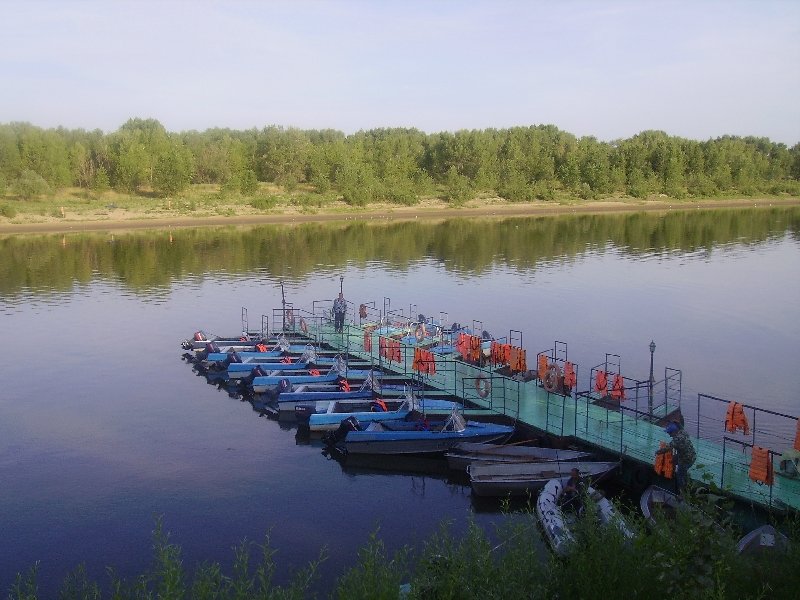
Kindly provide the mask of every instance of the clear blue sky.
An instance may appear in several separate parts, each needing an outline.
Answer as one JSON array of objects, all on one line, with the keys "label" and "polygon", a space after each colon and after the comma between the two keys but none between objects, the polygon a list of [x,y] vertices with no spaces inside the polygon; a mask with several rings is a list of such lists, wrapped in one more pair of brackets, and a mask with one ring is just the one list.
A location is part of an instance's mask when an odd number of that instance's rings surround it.
[{"label": "clear blue sky", "polygon": [[224,127],[240,129],[270,125],[339,129],[347,133],[378,127],[415,127],[427,132],[549,123],[579,136],[592,135],[604,140],[628,137],[648,128],[700,140],[727,134],[763,136],[792,145],[800,141],[800,1],[505,1],[501,0],[247,1],[42,1],[0,0],[0,122],[27,121],[39,126],[115,130],[130,117],[157,118],[170,131]]}]

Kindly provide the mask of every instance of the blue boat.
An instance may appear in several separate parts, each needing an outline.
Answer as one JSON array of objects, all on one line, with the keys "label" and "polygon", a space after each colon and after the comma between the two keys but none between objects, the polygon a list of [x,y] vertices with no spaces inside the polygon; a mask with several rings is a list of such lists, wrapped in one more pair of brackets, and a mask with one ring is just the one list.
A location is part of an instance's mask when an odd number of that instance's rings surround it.
[{"label": "blue boat", "polygon": [[407,419],[413,412],[426,414],[430,413],[447,414],[456,409],[462,408],[460,404],[447,400],[424,398],[416,398],[409,389],[403,399],[390,400],[385,398],[379,399],[356,399],[352,398],[329,401],[327,406],[321,411],[316,411],[309,415],[308,424],[310,431],[332,431],[339,427],[343,419],[354,416],[360,424],[402,420]]},{"label": "blue boat", "polygon": [[404,454],[443,453],[458,443],[467,441],[488,442],[510,438],[515,428],[511,426],[470,421],[466,421],[458,411],[454,410],[444,422],[428,423],[426,430],[425,421],[389,421],[382,423],[372,423],[362,430],[356,418],[345,419],[337,430],[326,437],[326,443],[341,448],[348,454]]},{"label": "blue boat", "polygon": [[251,384],[253,392],[258,393],[264,393],[276,390],[279,385],[288,385],[290,388],[299,384],[324,383],[333,383],[345,378],[350,379],[363,379],[369,376],[373,372],[370,370],[348,370],[346,374],[339,372],[336,368],[332,368],[326,373],[315,376],[311,375],[271,374],[265,376],[254,377]]}]

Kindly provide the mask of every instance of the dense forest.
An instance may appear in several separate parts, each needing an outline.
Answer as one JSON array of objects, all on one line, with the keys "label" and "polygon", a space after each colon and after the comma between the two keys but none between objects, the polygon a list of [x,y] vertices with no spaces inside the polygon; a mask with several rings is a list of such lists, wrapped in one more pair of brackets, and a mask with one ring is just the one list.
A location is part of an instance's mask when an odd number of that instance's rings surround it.
[{"label": "dense forest", "polygon": [[44,129],[28,123],[0,124],[0,195],[24,199],[53,194],[62,188],[75,187],[98,193],[111,189],[130,194],[177,196],[193,184],[217,184],[222,193],[254,195],[262,182],[274,183],[290,194],[298,189],[341,199],[357,207],[377,200],[412,205],[422,196],[439,196],[455,205],[480,194],[497,195],[510,201],[551,200],[565,195],[589,199],[619,194],[641,198],[660,193],[675,198],[767,194],[800,194],[800,142],[789,148],[766,138],[726,136],[704,142],[670,136],[661,131],[645,131],[627,139],[603,142],[591,137],[577,137],[552,125],[433,133],[427,134],[415,129],[376,129],[347,135],[335,130],[304,130],[274,126],[243,131],[226,129],[170,133],[157,120],[134,118],[109,135],[99,130]]}]

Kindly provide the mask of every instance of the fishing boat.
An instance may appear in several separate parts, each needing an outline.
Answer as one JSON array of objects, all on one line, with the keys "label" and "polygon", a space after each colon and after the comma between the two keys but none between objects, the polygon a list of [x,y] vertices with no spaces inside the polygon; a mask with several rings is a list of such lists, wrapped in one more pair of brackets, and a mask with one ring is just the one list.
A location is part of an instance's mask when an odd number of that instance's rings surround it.
[{"label": "fishing boat", "polygon": [[336,431],[329,432],[324,440],[329,446],[334,445],[340,447],[348,454],[408,454],[443,453],[456,444],[465,441],[491,441],[510,438],[514,431],[514,426],[468,421],[455,409],[446,420],[442,422],[404,420],[372,423],[362,430],[357,419],[351,417],[344,420]]},{"label": "fishing boat", "polygon": [[353,415],[360,424],[404,420],[414,411],[426,414],[442,414],[446,415],[454,409],[458,409],[462,406],[452,401],[428,398],[418,398],[409,392],[405,398],[393,400],[383,398],[370,400],[344,399],[331,401],[324,411],[308,414],[308,426],[310,431],[315,432],[336,430],[344,419]]},{"label": "fishing boat", "polygon": [[[560,502],[564,488],[564,484],[560,478],[553,478],[546,483],[538,496],[536,504],[536,514],[552,550],[561,557],[567,554],[574,537],[571,529],[575,522],[576,514],[567,512]],[[626,539],[633,539],[635,535],[613,503],[598,490],[589,485],[583,500],[594,503],[599,521],[603,526],[615,526]]]},{"label": "fishing boat", "polygon": [[750,555],[754,554],[772,552],[781,552],[787,550],[789,545],[789,538],[769,524],[765,524],[751,531],[741,538],[737,545],[737,553]]},{"label": "fishing boat", "polygon": [[569,461],[565,462],[548,462],[476,463],[469,466],[468,472],[473,493],[478,496],[493,496],[526,495],[539,491],[552,479],[558,479],[564,484],[569,477],[573,468],[577,468],[583,477],[595,478],[610,471],[618,466],[619,462],[600,462]]},{"label": "fishing boat", "polygon": [[590,457],[591,453],[578,451],[509,444],[500,445],[484,443],[462,442],[450,449],[445,455],[450,470],[465,471],[470,464],[488,462],[532,462],[586,460]]}]

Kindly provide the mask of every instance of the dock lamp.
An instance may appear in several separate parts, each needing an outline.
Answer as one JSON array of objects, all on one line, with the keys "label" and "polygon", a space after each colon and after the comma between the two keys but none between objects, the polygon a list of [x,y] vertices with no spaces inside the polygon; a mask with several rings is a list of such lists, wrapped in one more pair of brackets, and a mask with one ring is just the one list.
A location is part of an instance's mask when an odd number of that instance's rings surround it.
[{"label": "dock lamp", "polygon": [[649,345],[650,353],[650,369],[649,386],[648,407],[649,413],[652,417],[653,409],[653,397],[654,375],[653,361],[654,359],[654,352],[656,348],[656,345],[652,339]]}]

